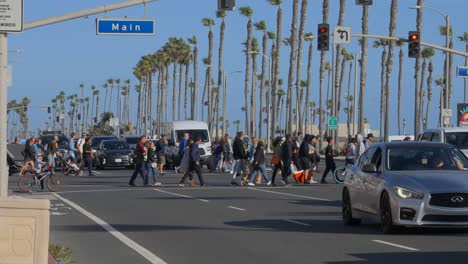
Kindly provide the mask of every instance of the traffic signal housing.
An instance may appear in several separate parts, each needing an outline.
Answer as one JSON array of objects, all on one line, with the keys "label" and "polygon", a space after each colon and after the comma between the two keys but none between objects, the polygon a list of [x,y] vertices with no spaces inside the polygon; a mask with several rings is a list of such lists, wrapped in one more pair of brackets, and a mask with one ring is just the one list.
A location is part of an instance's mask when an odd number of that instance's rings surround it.
[{"label": "traffic signal housing", "polygon": [[233,11],[235,10],[235,0],[218,0],[218,10]]},{"label": "traffic signal housing", "polygon": [[50,115],[51,111],[51,107],[47,107],[47,111]]},{"label": "traffic signal housing", "polygon": [[356,0],[356,5],[371,5],[373,4],[373,0]]},{"label": "traffic signal housing", "polygon": [[318,41],[317,47],[319,51],[328,51],[329,49],[330,36],[329,25],[330,24],[319,24],[318,27],[317,41]]},{"label": "traffic signal housing", "polygon": [[421,51],[420,42],[420,32],[418,31],[411,31],[409,32],[408,41],[408,57],[411,58],[419,58],[420,56]]}]

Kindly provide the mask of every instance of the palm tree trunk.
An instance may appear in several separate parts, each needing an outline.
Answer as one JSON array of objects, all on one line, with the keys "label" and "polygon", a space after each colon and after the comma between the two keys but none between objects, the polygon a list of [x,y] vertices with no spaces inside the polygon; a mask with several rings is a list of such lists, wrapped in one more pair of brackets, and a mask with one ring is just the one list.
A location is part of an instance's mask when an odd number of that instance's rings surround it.
[{"label": "palm tree trunk", "polygon": [[[415,91],[414,116],[414,135],[417,136],[420,134],[420,124],[419,119],[420,121],[419,113],[420,115],[419,102],[419,75],[421,64],[420,58],[416,58],[415,67],[415,77],[414,75],[415,82]],[[422,39],[423,35],[423,10],[424,9],[421,8],[417,9],[417,17],[416,19],[417,31],[419,31],[421,35],[420,36]],[[420,6],[424,6],[424,0],[418,0],[417,5]]]},{"label": "palm tree trunk", "polygon": [[404,57],[403,50],[404,49],[400,48],[399,59],[399,66],[398,85],[398,109],[397,113],[398,117],[398,135],[400,135],[402,134],[401,127],[401,108],[402,90],[403,86],[402,82],[403,74],[403,61]]},{"label": "palm tree trunk", "polygon": [[[386,73],[385,96],[385,122],[384,120],[385,128],[384,132],[385,141],[388,142],[390,134],[389,135],[390,127],[390,117],[389,119],[390,113],[390,86],[391,76],[393,68],[394,51],[395,45],[395,41],[389,41],[389,51],[387,63]],[[392,0],[391,5],[390,20],[389,29],[389,33],[391,37],[395,37],[397,24],[398,0]]]},{"label": "palm tree trunk", "polygon": [[[424,124],[423,117],[424,119],[424,85],[425,75],[426,71],[427,63],[426,59],[423,59],[423,61],[421,69],[421,80],[419,94],[420,102],[419,109],[420,113],[418,115],[420,118],[419,122],[421,123],[419,124]],[[424,130],[424,125],[423,128]]]},{"label": "palm tree trunk", "polygon": [[[323,136],[324,129],[323,125],[324,125],[323,115],[324,117],[323,96],[323,84],[325,77],[325,75],[326,52],[322,50],[321,54],[320,69],[320,81],[319,102],[319,136]],[[328,23],[329,9],[329,0],[323,0],[322,14],[323,16],[323,23]],[[319,142],[319,152],[322,148],[323,142],[321,139]]]},{"label": "palm tree trunk", "polygon": [[[263,102],[264,98],[265,86],[267,70],[267,60],[266,56],[262,56],[262,62],[260,90],[259,113],[258,128],[258,133],[260,138],[263,138]],[[267,52],[268,46],[268,39],[267,32],[265,31],[263,32],[262,47],[262,51],[263,55],[266,55],[268,51]],[[268,101],[266,104],[268,108]]]},{"label": "palm tree trunk", "polygon": [[[256,112],[257,92],[257,54],[253,52],[252,57],[252,83],[251,104],[251,121],[250,126],[251,124],[250,131],[250,135],[254,137],[254,136],[258,138],[258,136],[256,132]],[[261,108],[260,111],[261,113]]]},{"label": "palm tree trunk", "polygon": [[113,95],[114,85],[112,84],[110,88],[110,93],[109,108],[109,112],[112,112],[112,99]]},{"label": "palm tree trunk", "polygon": [[188,106],[189,88],[189,77],[190,65],[188,62],[185,66],[185,79],[184,104],[184,119],[186,120],[189,118],[188,113]]},{"label": "palm tree trunk", "polygon": [[310,104],[309,106],[310,100],[310,95],[312,76],[312,69],[313,49],[313,41],[310,41],[308,55],[307,77],[307,82],[305,100],[304,99],[305,106],[304,115],[306,119],[305,120],[305,133],[312,133],[312,129],[309,130],[309,120]]},{"label": "palm tree trunk", "polygon": [[430,59],[428,70],[429,74],[427,81],[427,87],[428,93],[427,97],[426,116],[426,121],[424,129],[427,129],[429,122],[430,107],[432,100],[432,92],[433,70],[433,66],[432,59]]},{"label": "palm tree trunk", "polygon": [[[224,17],[220,26],[220,37],[218,59],[218,78],[217,82],[218,90],[218,95],[221,91],[223,86],[223,63],[224,45],[224,41],[225,31],[226,25]],[[218,120],[215,121],[218,123]],[[224,127],[223,125],[223,129],[224,131]],[[224,125],[224,120],[223,123]]]},{"label": "palm tree trunk", "polygon": [[[347,64],[346,57],[344,56],[342,56],[341,67],[340,74],[340,78],[337,95],[336,102],[337,100],[336,113],[336,114],[338,118],[339,119],[341,108],[342,99],[343,91],[343,85],[345,77],[346,65]],[[348,90],[348,94],[349,96],[349,92]]]},{"label": "palm tree trunk", "polygon": [[179,90],[178,97],[177,114],[177,119],[180,120],[181,120],[181,104],[182,92],[183,68],[183,64],[179,64]]},{"label": "palm tree trunk", "polygon": [[104,105],[104,109],[103,107],[104,111],[104,113],[107,109],[107,104],[108,90],[110,88],[105,88],[105,92]]},{"label": "palm tree trunk", "polygon": [[[302,105],[304,101],[303,98],[303,90],[300,85],[302,77],[301,78],[302,69],[302,65],[304,45],[305,39],[304,40],[305,33],[305,29],[307,18],[307,14],[308,0],[302,0],[301,11],[300,23],[299,30],[298,55],[297,59],[296,80],[296,91],[300,89],[301,93],[297,99],[297,103],[298,121],[299,119],[297,131],[305,131],[306,129],[302,121],[303,119],[303,113],[302,111],[303,107]],[[305,104],[304,108],[307,109],[308,97],[305,98]],[[306,111],[304,114],[306,118],[308,115]]]},{"label": "palm tree trunk", "polygon": [[245,83],[245,95],[244,93],[245,99],[245,129],[246,135],[251,136],[250,132],[250,121],[249,102],[249,97],[250,75],[250,60],[251,56],[250,51],[251,53],[252,33],[252,21],[250,17],[249,18],[247,25],[247,31],[246,52],[246,62]]},{"label": "palm tree trunk", "polygon": [[384,133],[383,134],[384,128],[384,124],[385,104],[385,85],[386,81],[385,80],[386,76],[385,74],[386,70],[387,52],[386,47],[384,44],[381,59],[381,81],[380,102],[380,119],[379,117],[380,123],[380,135],[381,137]]},{"label": "palm tree trunk", "polygon": [[[341,72],[340,63],[342,55],[342,45],[336,45],[336,52],[335,65],[334,72],[335,70],[334,82],[334,86],[332,92],[332,99],[334,100],[332,103],[332,115],[336,116],[340,120],[339,107],[339,100],[340,90],[342,90],[341,83],[341,77],[342,73]],[[344,16],[346,4],[346,0],[340,0],[340,5],[339,14],[338,25],[343,25],[344,21]],[[337,139],[339,126],[335,133],[334,132],[334,137]]]},{"label": "palm tree trunk", "polygon": [[[448,108],[451,109],[453,92],[453,84],[452,86],[453,80],[453,53],[449,53],[449,78],[448,82],[449,94],[449,104]],[[453,40],[451,39],[449,44],[449,48],[452,49],[453,49]]]},{"label": "palm tree trunk", "polygon": [[[286,103],[288,108],[287,112],[288,117],[287,120],[288,125],[287,132],[292,134],[294,125],[297,132],[297,124],[293,117],[293,88],[294,82],[295,72],[297,65],[297,37],[298,33],[297,24],[298,9],[299,1],[297,0],[293,0],[293,11],[291,28],[290,59],[288,78],[287,103]],[[296,97],[299,96],[299,90],[297,85],[296,88]],[[300,82],[297,79],[296,82]],[[296,106],[297,109],[297,103]]]},{"label": "palm tree trunk", "polygon": [[[274,78],[272,95],[273,97],[272,104],[274,107],[276,100],[276,95],[279,83],[280,75],[280,52],[275,52],[275,76]],[[279,51],[281,50],[282,40],[282,10],[281,5],[278,6],[277,17],[277,26],[276,43],[276,47],[275,51]],[[273,109],[272,114],[271,139],[272,140],[274,139],[276,135],[275,131],[276,131],[277,122],[276,122],[278,115],[278,109]]]},{"label": "palm tree trunk", "polygon": [[[367,66],[368,46],[368,42],[367,38],[362,38],[362,47],[361,51],[362,53],[361,62],[360,85],[360,93],[359,104],[360,108],[359,115],[359,130],[361,134],[365,134],[365,118],[364,114],[365,108],[365,94],[367,78]],[[363,6],[362,25],[362,34],[368,34],[368,22],[369,16],[368,12],[369,8],[368,4]]]},{"label": "palm tree trunk", "polygon": [[177,112],[176,110],[177,104],[176,106],[177,98],[177,63],[178,62],[174,61],[173,66],[173,76],[172,81],[173,85],[172,102],[172,119],[173,121],[177,119],[177,115],[176,117]]},{"label": "palm tree trunk", "polygon": [[202,113],[201,111],[202,116],[202,120],[205,120],[204,109],[205,105],[205,101],[206,95],[208,88],[208,70],[206,70],[205,77],[205,81],[202,97],[202,103],[201,101],[202,109]]},{"label": "palm tree trunk", "polygon": [[194,71],[193,75],[194,81],[194,86],[192,95],[191,110],[191,119],[196,121],[199,117],[198,116],[198,49],[196,45],[195,46],[193,52],[193,65]]},{"label": "palm tree trunk", "polygon": [[212,85],[212,80],[213,54],[214,43],[213,40],[213,32],[210,26],[208,37],[209,39],[209,48],[208,61],[208,65],[207,72],[208,70],[207,83],[208,107],[208,120],[209,130],[211,133],[212,129],[212,123],[211,125],[212,119],[212,110],[214,105],[214,101],[212,97],[211,98],[213,86]]}]

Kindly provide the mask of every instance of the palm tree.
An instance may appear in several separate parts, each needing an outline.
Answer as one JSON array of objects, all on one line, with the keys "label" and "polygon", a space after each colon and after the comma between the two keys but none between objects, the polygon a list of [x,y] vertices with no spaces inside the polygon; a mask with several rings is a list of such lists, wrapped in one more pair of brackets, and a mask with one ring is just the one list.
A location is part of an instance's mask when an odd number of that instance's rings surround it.
[{"label": "palm tree", "polygon": [[105,91],[104,105],[103,110],[104,108],[104,113],[107,109],[107,105],[108,89],[109,87],[107,83],[105,83],[102,87]]},{"label": "palm tree", "polygon": [[[251,121],[249,130],[251,136],[258,136],[256,132],[256,112],[257,106],[256,108],[257,96],[257,83],[258,79],[262,79],[257,77],[257,58],[259,51],[258,41],[257,38],[252,38],[251,43],[252,68],[252,83],[251,104]],[[260,109],[260,113],[262,111],[261,107]],[[261,120],[258,121],[261,122]]]},{"label": "palm tree", "polygon": [[[277,94],[276,95],[278,99],[277,102],[277,108],[279,113],[278,116],[279,118],[278,123],[280,124],[279,127],[283,128],[282,126],[282,122],[280,122],[281,118],[283,115],[284,96],[286,95],[286,92],[282,89],[281,88],[277,90]],[[280,83],[281,83],[280,88],[283,82],[283,80],[282,79]]]},{"label": "palm tree", "polygon": [[[419,96],[419,74],[421,65],[421,61],[419,57],[417,57],[415,63],[415,73],[414,77],[415,81],[415,88],[414,117],[414,135],[419,135],[420,131],[420,124],[419,119],[420,121]],[[421,35],[420,37],[423,37],[422,32],[423,34],[423,8],[418,8],[417,10],[416,25],[417,31],[419,31]],[[424,0],[417,0],[417,6],[424,6]]]},{"label": "palm tree", "polygon": [[444,96],[446,92],[445,77],[440,77],[435,80],[435,82],[436,86],[440,87],[440,98],[439,123],[438,125],[439,127],[443,125],[440,123],[442,114],[442,109]]},{"label": "palm tree", "polygon": [[114,79],[108,79],[107,82],[110,86],[110,92],[109,107],[109,112],[112,112],[112,99],[113,95],[114,83]]},{"label": "palm tree", "polygon": [[216,13],[216,17],[221,19],[222,20],[220,26],[220,34],[218,58],[218,80],[217,85],[218,87],[222,87],[223,79],[223,63],[224,45],[225,31],[226,27],[225,18],[227,14],[226,11],[222,10],[218,10]]},{"label": "palm tree", "polygon": [[[287,129],[288,132],[291,133],[293,132],[293,125],[296,124],[296,132],[298,128],[297,126],[298,122],[294,122],[293,116],[292,105],[294,80],[295,76],[295,72],[297,65],[297,57],[298,53],[297,48],[297,34],[298,36],[297,20],[299,5],[299,0],[293,0],[293,11],[291,27],[290,46],[291,52],[290,50],[289,71],[288,76],[287,105],[289,106],[288,117],[288,121],[289,125]],[[296,98],[299,94],[299,90],[297,85],[296,88]],[[301,80],[295,80],[298,82]]]},{"label": "palm tree", "polygon": [[253,9],[249,6],[241,7],[239,10],[242,15],[248,18],[247,29],[246,53],[246,60],[245,83],[245,105],[246,109],[245,114],[246,115],[245,122],[246,134],[250,136],[251,132],[250,127],[251,129],[249,106],[248,100],[249,96],[250,74],[250,60],[252,44],[252,20],[251,18],[253,14]]},{"label": "palm tree", "polygon": [[[323,104],[323,93],[324,95],[323,87],[323,83],[325,78],[326,64],[326,52],[322,50],[321,54],[320,67],[320,79],[319,100],[319,135],[321,136],[323,132],[324,120],[323,121],[324,116],[324,114],[323,116],[325,110]],[[322,9],[323,23],[328,23],[329,13],[329,0],[323,0]],[[322,149],[322,140],[320,140],[319,143],[319,150]]]},{"label": "palm tree", "polygon": [[99,114],[99,104],[100,92],[97,88],[93,93],[93,96],[96,96],[96,110],[94,116],[95,117],[97,118]]},{"label": "palm tree", "polygon": [[[312,102],[308,102],[308,106],[307,106],[310,111],[312,114],[312,125],[315,125],[316,123],[317,110],[317,106],[315,102],[313,100]],[[309,130],[312,131],[312,130],[313,129]],[[308,117],[307,118],[308,120]]]},{"label": "palm tree", "polygon": [[[298,55],[297,59],[296,80],[296,91],[299,90],[299,87],[302,87],[299,82],[303,80],[301,75],[302,71],[302,64],[304,48],[305,34],[305,30],[307,18],[307,14],[308,0],[302,0],[301,11],[300,23],[299,30]],[[298,112],[298,127],[296,127],[296,131],[306,131],[303,123],[303,111],[302,113],[303,105],[303,97],[304,91],[303,87],[297,95],[297,106],[296,108]],[[306,98],[304,108],[306,112],[304,113],[307,117],[307,104],[308,98]]]},{"label": "palm tree", "polygon": [[403,84],[402,86],[403,74],[403,64],[404,58],[403,47],[406,43],[400,40],[396,42],[396,46],[400,47],[399,54],[399,65],[398,84],[398,109],[397,113],[398,127],[398,134],[401,135],[401,106],[402,92]]},{"label": "palm tree", "polygon": [[[263,20],[254,24],[256,30],[263,32],[262,43],[262,64],[260,90],[259,120],[258,125],[258,133],[260,138],[262,138],[263,130],[263,102],[265,89],[267,70],[267,58],[266,54],[268,53],[268,35],[266,22]],[[268,108],[268,98],[266,104]]]},{"label": "palm tree", "polygon": [[188,39],[188,40],[191,45],[193,45],[193,52],[192,50],[193,58],[193,66],[194,70],[193,77],[193,81],[194,85],[192,94],[191,107],[191,119],[195,121],[198,117],[198,87],[198,51],[197,40],[196,36],[194,36]]},{"label": "palm tree", "polygon": [[[448,53],[449,68],[449,72],[447,84],[448,90],[448,97],[449,104],[446,108],[450,108],[451,104],[452,90],[452,77],[453,59],[453,55],[452,53]],[[453,30],[452,26],[448,31],[446,26],[439,26],[439,31],[441,36],[447,36],[448,33],[450,38],[449,44],[449,48],[453,50],[453,42],[452,38],[453,34]]]},{"label": "palm tree", "polygon": [[[210,97],[211,93],[212,85],[211,79],[212,81],[212,77],[213,55],[213,50],[214,46],[213,41],[213,33],[212,28],[215,24],[214,20],[210,18],[203,18],[202,20],[202,24],[207,27],[209,28],[208,36],[209,44],[208,60],[206,80],[207,80],[207,91],[209,104],[210,106],[212,105],[214,100]],[[208,107],[208,113],[209,127],[211,132],[212,126],[211,122],[212,117],[211,115],[212,107]]]},{"label": "palm tree", "polygon": [[[58,97],[58,99],[60,103],[60,111],[61,115],[65,116],[65,109],[66,95],[64,91],[60,91]],[[62,120],[61,128],[62,132],[65,132],[66,120],[64,117]]]},{"label": "palm tree", "polygon": [[[310,132],[312,131],[308,131],[309,123],[309,114],[308,116],[309,111],[310,103],[309,105],[312,76],[312,70],[313,48],[313,41],[314,37],[313,33],[306,33],[304,39],[305,37],[305,41],[309,42],[308,60],[307,77],[307,82],[305,100],[305,109],[304,114],[306,119],[305,120],[305,126],[306,128],[305,133]],[[314,124],[315,122],[315,113],[314,115]],[[315,106],[315,101],[314,104]]]},{"label": "palm tree", "polygon": [[[336,45],[335,72],[334,81],[334,86],[332,92],[332,97],[334,100],[333,105],[332,112],[339,120],[339,114],[340,110],[339,108],[340,94],[340,90],[342,90],[341,84],[342,76],[344,76],[341,71],[342,66],[346,64],[344,62],[340,64],[341,58],[345,56],[342,52],[342,45]],[[346,0],[340,0],[340,4],[338,22],[340,26],[344,24],[344,17],[346,4]],[[338,134],[338,129],[336,132],[335,139]]]},{"label": "palm tree", "polygon": [[[465,44],[465,50],[467,54],[468,52],[468,32],[464,32],[463,35],[458,36],[459,41],[464,42]],[[464,103],[468,102],[467,101],[467,81],[465,77],[464,79]],[[468,57],[465,57],[464,60],[464,65],[468,65]]]},{"label": "palm tree", "polygon": [[388,41],[386,40],[381,40],[383,39],[374,41],[373,46],[374,48],[378,48],[382,47],[383,48],[381,58],[381,83],[380,104],[380,114],[379,118],[380,122],[380,135],[383,135],[384,124],[385,104],[384,105],[385,99],[385,85],[386,81],[385,80],[386,76],[385,74],[386,70],[387,52],[386,46],[388,45]]},{"label": "palm tree", "polygon": [[239,132],[240,128],[240,120],[235,120],[232,122],[235,126],[236,124],[236,132]]},{"label": "palm tree", "polygon": [[[360,84],[360,93],[359,104],[360,108],[359,115],[359,130],[361,134],[364,134],[364,126],[365,122],[364,118],[365,104],[364,106],[365,100],[365,93],[367,78],[367,66],[368,46],[368,42],[367,38],[362,38],[360,42],[362,55],[361,56],[361,61]],[[368,34],[369,9],[369,5],[363,5],[362,22],[362,34]]]},{"label": "palm tree", "polygon": [[274,56],[274,79],[272,87],[273,87],[272,92],[273,97],[272,102],[273,109],[272,110],[272,121],[270,129],[271,129],[271,140],[273,140],[275,136],[275,132],[277,124],[278,109],[276,107],[276,96],[280,78],[280,54],[282,38],[282,9],[281,5],[283,0],[267,0],[270,4],[274,6],[278,6],[277,17],[277,23],[276,44]]},{"label": "palm tree", "polygon": [[422,123],[424,124],[424,129],[427,129],[429,120],[430,107],[432,99],[433,92],[432,89],[433,69],[432,57],[435,55],[435,50],[432,48],[424,48],[421,54],[424,59],[429,59],[429,64],[428,69],[429,75],[427,81],[427,102],[425,118],[426,122]]},{"label": "palm tree", "polygon": [[[390,124],[390,118],[389,120],[390,112],[390,83],[393,66],[394,52],[395,45],[395,41],[389,41],[389,51],[387,63],[386,68],[386,72],[385,95],[385,119],[384,123],[385,127],[384,132],[385,141],[388,141],[389,136]],[[391,3],[390,17],[389,30],[389,34],[391,37],[395,37],[397,25],[398,1],[399,0],[392,0]]]}]

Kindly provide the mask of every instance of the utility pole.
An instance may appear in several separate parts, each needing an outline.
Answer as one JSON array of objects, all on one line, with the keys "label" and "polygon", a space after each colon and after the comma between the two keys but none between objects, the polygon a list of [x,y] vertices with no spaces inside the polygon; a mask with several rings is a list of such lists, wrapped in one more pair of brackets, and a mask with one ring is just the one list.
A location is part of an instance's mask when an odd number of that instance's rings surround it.
[{"label": "utility pole", "polygon": [[[0,33],[0,158],[0,184],[0,197],[5,199],[8,195],[8,166],[6,157],[7,155],[7,125],[8,119],[7,113],[8,83],[7,79],[8,73],[8,33]],[[36,28],[48,25],[84,17],[119,9],[130,7],[157,1],[155,0],[130,0],[122,2],[85,10],[78,11],[66,14],[33,21],[25,24],[23,29],[26,30]]]}]

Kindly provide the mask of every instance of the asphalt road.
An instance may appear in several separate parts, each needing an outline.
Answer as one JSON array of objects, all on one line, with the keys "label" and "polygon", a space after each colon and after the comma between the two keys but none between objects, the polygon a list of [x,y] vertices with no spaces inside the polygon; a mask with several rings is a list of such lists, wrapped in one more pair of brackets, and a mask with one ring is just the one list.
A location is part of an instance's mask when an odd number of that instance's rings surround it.
[{"label": "asphalt road", "polygon": [[[75,263],[167,263],[171,264],[244,263],[408,263],[468,263],[468,230],[437,230],[417,229],[405,230],[399,235],[382,235],[377,224],[366,222],[358,227],[344,227],[341,221],[340,193],[342,187],[336,184],[318,185],[295,185],[288,187],[267,187],[263,184],[255,187],[229,187],[230,177],[226,174],[205,173],[208,188],[181,188],[176,184],[180,176],[170,173],[161,178],[162,187],[142,187],[132,188],[127,186],[130,170],[107,170],[98,172],[96,177],[63,177],[64,187],[60,193],[34,192],[30,197],[51,199],[51,242],[72,248]],[[16,176],[11,176],[11,190],[16,191]]]}]

